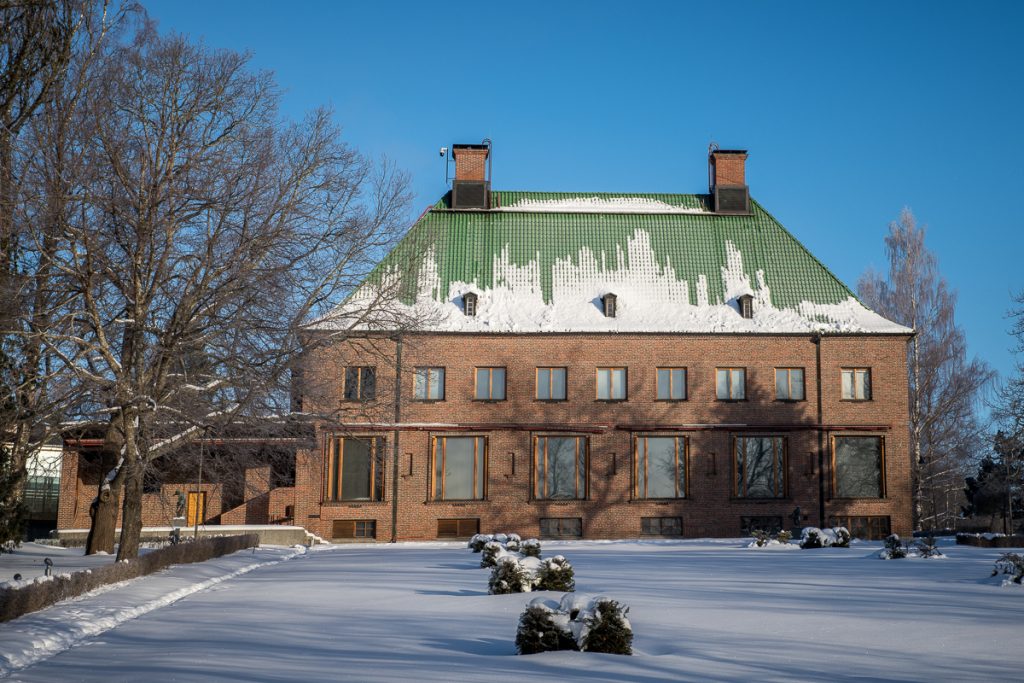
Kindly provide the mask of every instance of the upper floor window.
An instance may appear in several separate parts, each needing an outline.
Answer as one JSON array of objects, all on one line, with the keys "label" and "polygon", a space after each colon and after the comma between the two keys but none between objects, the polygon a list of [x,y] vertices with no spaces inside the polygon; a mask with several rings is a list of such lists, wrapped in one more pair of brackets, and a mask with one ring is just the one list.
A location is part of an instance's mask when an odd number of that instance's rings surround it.
[{"label": "upper floor window", "polygon": [[588,446],[586,436],[538,436],[535,440],[534,467],[534,496],[538,499],[582,499],[587,497]]},{"label": "upper floor window", "polygon": [[627,378],[627,372],[625,367],[617,367],[615,368],[597,368],[596,374],[597,394],[597,400],[626,400],[627,396],[626,382]]},{"label": "upper floor window", "polygon": [[880,498],[884,496],[883,474],[884,470],[884,448],[882,436],[834,436],[833,441],[833,487],[834,495],[839,498]]},{"label": "upper floor window", "polygon": [[413,398],[419,400],[444,400],[445,396],[445,368],[441,367],[415,367]]},{"label": "upper floor window", "polygon": [[683,498],[686,494],[686,437],[679,435],[652,435],[650,436],[636,436],[634,443],[634,494],[636,498]]},{"label": "upper floor window", "polygon": [[463,296],[464,312],[466,316],[476,316],[477,312],[478,295],[470,291]]},{"label": "upper floor window", "polygon": [[485,495],[486,473],[486,439],[480,435],[472,437],[434,437],[433,442],[433,459],[431,489],[431,498],[435,500],[460,500],[483,499]]},{"label": "upper floor window", "polygon": [[745,400],[745,368],[718,368],[716,372],[716,391],[718,400]]},{"label": "upper floor window", "polygon": [[567,396],[567,370],[563,367],[537,367],[536,384],[536,398],[539,400],[551,401],[566,400]]},{"label": "upper floor window", "polygon": [[605,317],[613,318],[616,317],[617,309],[617,296],[612,293],[607,293],[602,298],[603,313]]},{"label": "upper floor window", "polygon": [[804,387],[804,370],[801,368],[775,368],[776,392],[776,399],[793,401],[804,400],[805,396]]},{"label": "upper floor window", "polygon": [[739,497],[760,498],[780,498],[785,496],[786,478],[786,465],[785,438],[776,436],[736,437],[734,442],[735,454],[734,462],[735,468],[735,495]]},{"label": "upper floor window", "polygon": [[657,400],[684,400],[687,398],[686,375],[686,368],[657,368]]},{"label": "upper floor window", "polygon": [[868,368],[845,368],[841,370],[842,399],[847,400],[871,400],[871,370]]},{"label": "upper floor window", "polygon": [[475,400],[491,400],[496,401],[505,399],[505,382],[506,372],[504,367],[484,367],[475,369]]},{"label": "upper floor window", "polygon": [[329,501],[378,501],[383,499],[384,483],[384,462],[383,437],[344,437],[334,439],[327,459],[325,476],[326,480],[325,498]]},{"label": "upper floor window", "polygon": [[753,295],[746,294],[738,297],[737,303],[741,317],[749,319],[753,317]]},{"label": "upper floor window", "polygon": [[345,368],[344,397],[345,401],[366,401],[376,399],[376,367],[355,367],[351,366]]}]

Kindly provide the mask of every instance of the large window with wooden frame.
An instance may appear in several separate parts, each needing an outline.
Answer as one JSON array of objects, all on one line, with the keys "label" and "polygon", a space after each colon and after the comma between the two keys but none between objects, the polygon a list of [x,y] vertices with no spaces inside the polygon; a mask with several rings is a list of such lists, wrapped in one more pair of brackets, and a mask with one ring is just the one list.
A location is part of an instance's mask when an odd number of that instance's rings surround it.
[{"label": "large window with wooden frame", "polygon": [[536,371],[536,399],[542,401],[563,401],[567,399],[567,369],[563,367],[538,367]]},{"label": "large window with wooden frame", "polygon": [[634,497],[640,499],[686,498],[687,438],[681,435],[636,435],[634,439]]},{"label": "large window with wooden frame", "polygon": [[879,436],[861,436],[832,436],[832,471],[833,495],[838,498],[884,498],[884,439]]},{"label": "large window with wooden frame", "polygon": [[415,367],[413,395],[413,399],[426,401],[435,400],[445,400],[445,367]]},{"label": "large window with wooden frame", "polygon": [[889,516],[864,516],[832,515],[829,519],[829,525],[833,527],[840,526],[847,528],[853,538],[857,538],[865,540],[884,540],[891,532],[891,521]]},{"label": "large window with wooden frame", "polygon": [[477,367],[475,371],[475,400],[494,401],[505,400],[506,394],[505,384],[506,376],[506,371],[504,367]]},{"label": "large window with wooden frame", "polygon": [[376,367],[361,367],[351,366],[345,368],[344,393],[344,401],[368,401],[376,398]]},{"label": "large window with wooden frame", "polygon": [[687,399],[686,368],[674,367],[676,368],[657,368],[657,400],[662,401],[679,401]]},{"label": "large window with wooden frame", "polygon": [[481,436],[439,436],[433,438],[433,459],[431,487],[431,500],[471,500],[484,498],[486,485],[486,438]]},{"label": "large window with wooden frame", "polygon": [[348,436],[332,439],[327,458],[325,477],[325,500],[334,502],[341,501],[378,501],[383,499],[384,485],[384,440],[380,437],[355,437]]},{"label": "large window with wooden frame", "polygon": [[781,498],[786,496],[786,441],[784,437],[774,436],[741,436],[734,439],[735,456],[734,461],[734,496],[746,498]]},{"label": "large window with wooden frame", "polygon": [[467,538],[479,533],[479,518],[459,518],[455,519],[437,519],[437,538]]},{"label": "large window with wooden frame", "polygon": [[605,367],[596,369],[596,396],[597,400],[618,401],[623,401],[627,399],[627,370],[623,367]]},{"label": "large window with wooden frame", "polygon": [[729,401],[734,401],[745,400],[745,368],[716,368],[716,395],[718,400]]},{"label": "large window with wooden frame", "polygon": [[801,368],[775,368],[776,400],[785,401],[801,401],[805,399],[804,380],[804,370]]},{"label": "large window with wooden frame", "polygon": [[872,395],[871,378],[871,372],[870,368],[843,368],[841,371],[841,396],[843,400],[870,400]]},{"label": "large window with wooden frame", "polygon": [[538,499],[585,499],[587,494],[588,447],[587,438],[582,436],[537,436],[534,441],[534,497]]}]

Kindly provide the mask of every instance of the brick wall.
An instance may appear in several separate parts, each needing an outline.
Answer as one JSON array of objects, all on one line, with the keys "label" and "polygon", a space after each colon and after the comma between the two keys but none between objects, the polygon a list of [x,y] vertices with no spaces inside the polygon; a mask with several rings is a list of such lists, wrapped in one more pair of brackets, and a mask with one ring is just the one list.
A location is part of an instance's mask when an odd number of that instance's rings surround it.
[{"label": "brick wall", "polygon": [[[824,524],[831,515],[889,515],[893,532],[910,532],[910,503],[905,336],[825,336],[820,342],[822,430],[816,429],[818,404],[817,346],[810,336],[573,334],[525,335],[437,334],[409,336],[403,346],[401,422],[406,429],[398,433],[398,539],[436,538],[438,519],[478,517],[482,531],[510,530],[534,537],[542,517],[581,517],[587,538],[638,537],[642,517],[682,517],[685,536],[736,536],[743,516],[780,516],[787,521],[796,505],[802,509],[805,524]],[[337,422],[320,426],[320,447],[298,453],[295,522],[328,539],[335,519],[374,519],[379,541],[391,537],[395,432],[365,426],[393,420],[395,379],[393,343],[380,340],[369,353],[367,346],[337,346],[316,352],[307,359],[306,376],[319,378],[307,398],[309,409],[337,414]],[[321,504],[324,480],[324,452],[333,434],[383,435],[385,442],[385,495],[382,501]],[[534,437],[573,427],[589,439],[589,497],[581,501],[533,501],[531,486]],[[688,440],[688,496],[683,500],[632,501],[633,435],[673,427]],[[430,500],[431,443],[436,436],[469,434],[487,436],[487,500],[438,502]],[[831,438],[843,433],[881,435],[885,449],[885,498],[866,500],[841,500],[831,497]],[[733,439],[744,434],[784,435],[787,447],[786,497],[768,500],[738,499],[733,494]],[[368,364],[378,366],[378,399],[365,405],[342,402],[343,367]],[[412,369],[418,366],[446,367],[445,400],[434,402],[411,401]],[[555,403],[535,401],[535,369],[539,366],[568,367],[568,401]],[[595,368],[602,366],[627,366],[628,400],[614,403],[595,400]],[[503,365],[507,370],[506,401],[474,401],[474,368]],[[872,371],[873,400],[853,402],[840,399],[840,370],[845,367],[868,367]],[[688,400],[681,402],[656,401],[656,368],[687,367]],[[746,368],[746,401],[726,402],[716,400],[715,369],[722,366]],[[775,401],[775,367],[804,368],[806,400],[796,402]],[[819,476],[825,487],[825,519],[819,517]]]},{"label": "brick wall", "polygon": [[459,180],[485,180],[487,150],[483,149],[454,149],[453,154],[455,159],[456,171],[455,179]]},{"label": "brick wall", "polygon": [[747,158],[747,154],[727,154],[717,153],[713,155],[715,175],[715,184],[724,186],[735,185],[745,185],[745,162]]}]

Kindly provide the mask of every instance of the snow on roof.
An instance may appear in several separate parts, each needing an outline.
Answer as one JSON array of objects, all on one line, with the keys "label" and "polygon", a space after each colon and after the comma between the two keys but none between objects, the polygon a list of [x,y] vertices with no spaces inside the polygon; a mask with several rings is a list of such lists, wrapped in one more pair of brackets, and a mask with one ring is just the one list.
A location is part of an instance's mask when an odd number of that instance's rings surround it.
[{"label": "snow on roof", "polygon": [[[557,332],[806,333],[815,331],[854,333],[910,333],[909,329],[885,319],[863,306],[853,297],[830,305],[804,301],[794,308],[776,308],[772,302],[770,286],[763,270],[755,270],[753,282],[744,270],[742,253],[732,241],[726,241],[725,264],[718,273],[701,273],[694,282],[679,278],[670,260],[663,266],[658,263],[647,231],[636,230],[624,250],[616,246],[614,253],[596,252],[585,246],[572,256],[555,260],[551,272],[551,296],[547,301],[542,291],[540,257],[519,266],[511,260],[508,243],[493,257],[491,286],[454,280],[444,292],[435,247],[426,249],[417,273],[416,296],[413,302],[390,301],[387,316],[365,315],[366,304],[379,300],[381,287],[393,288],[402,275],[395,268],[384,274],[381,285],[365,284],[332,314],[313,325],[320,329],[387,329],[397,310],[404,319],[418,321],[421,330],[451,332],[493,332],[516,333]],[[753,319],[741,318],[736,301],[744,293],[754,297]],[[617,310],[615,318],[604,317],[601,299],[608,292],[617,295]],[[463,295],[472,292],[478,294],[476,316],[466,316],[463,307]],[[724,298],[711,298],[710,278],[720,278]]]},{"label": "snow on roof", "polygon": [[706,214],[711,213],[701,208],[689,207],[669,204],[659,200],[641,197],[592,197],[570,197],[555,199],[537,199],[523,198],[511,205],[493,208],[497,211],[544,212],[589,213],[663,213]]}]

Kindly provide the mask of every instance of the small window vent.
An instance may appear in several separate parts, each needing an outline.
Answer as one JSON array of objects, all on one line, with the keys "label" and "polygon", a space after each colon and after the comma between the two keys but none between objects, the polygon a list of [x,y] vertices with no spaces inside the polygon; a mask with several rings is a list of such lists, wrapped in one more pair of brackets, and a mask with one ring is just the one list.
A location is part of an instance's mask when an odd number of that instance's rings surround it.
[{"label": "small window vent", "polygon": [[467,316],[475,317],[477,314],[477,294],[472,292],[466,293],[463,297],[464,313]]},{"label": "small window vent", "polygon": [[716,186],[714,191],[715,207],[715,212],[725,214],[750,214],[749,188],[745,186]]},{"label": "small window vent", "polygon": [[746,294],[738,297],[737,301],[741,317],[748,319],[753,318],[753,295]]},{"label": "small window vent", "polygon": [[604,316],[610,318],[616,317],[617,309],[617,296],[611,292],[602,297],[603,311]]},{"label": "small window vent", "polygon": [[457,180],[453,182],[452,197],[452,209],[490,209],[490,187],[488,181],[464,180]]}]

